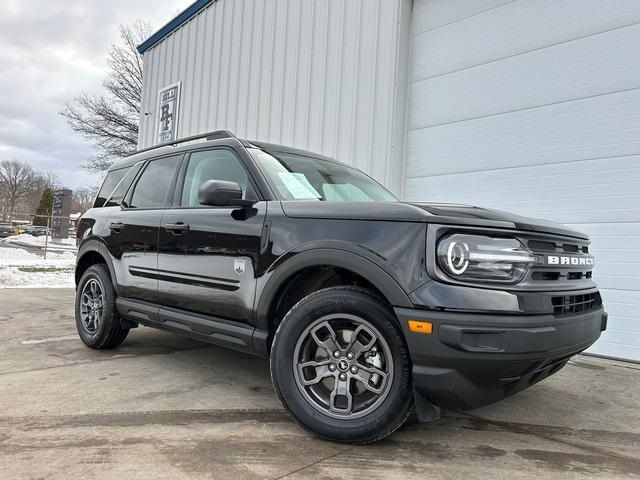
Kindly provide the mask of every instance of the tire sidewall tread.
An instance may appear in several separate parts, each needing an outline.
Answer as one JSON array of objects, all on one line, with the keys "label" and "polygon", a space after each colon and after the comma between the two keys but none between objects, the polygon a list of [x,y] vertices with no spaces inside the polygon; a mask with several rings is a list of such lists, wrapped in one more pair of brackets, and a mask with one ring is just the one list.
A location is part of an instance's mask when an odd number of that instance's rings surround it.
[{"label": "tire sidewall tread", "polygon": [[[83,343],[91,348],[98,349],[106,349],[113,348],[121,344],[129,333],[129,329],[122,328],[116,305],[116,293],[113,287],[109,271],[106,265],[102,264],[96,264],[89,267],[82,276],[80,281],[77,286],[75,304],[75,317],[78,333]],[[103,311],[101,320],[98,331],[94,334],[91,334],[84,329],[80,315],[80,309],[81,293],[86,283],[92,279],[97,279],[102,287],[103,295]]]}]

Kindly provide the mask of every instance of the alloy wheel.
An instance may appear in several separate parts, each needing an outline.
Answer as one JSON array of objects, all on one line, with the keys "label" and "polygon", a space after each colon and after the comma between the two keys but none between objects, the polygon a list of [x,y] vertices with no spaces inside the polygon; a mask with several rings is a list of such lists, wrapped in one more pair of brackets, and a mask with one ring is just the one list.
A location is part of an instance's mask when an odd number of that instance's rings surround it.
[{"label": "alloy wheel", "polygon": [[294,374],[297,387],[313,408],[330,417],[344,419],[359,418],[373,411],[382,403],[389,393],[393,377],[393,360],[387,341],[372,324],[363,318],[349,314],[333,314],[317,319],[300,335],[294,350]]},{"label": "alloy wheel", "polygon": [[102,318],[104,305],[104,295],[102,287],[100,283],[97,279],[91,278],[84,286],[81,294],[80,305],[80,315],[83,325],[87,332],[93,335],[97,332]]}]

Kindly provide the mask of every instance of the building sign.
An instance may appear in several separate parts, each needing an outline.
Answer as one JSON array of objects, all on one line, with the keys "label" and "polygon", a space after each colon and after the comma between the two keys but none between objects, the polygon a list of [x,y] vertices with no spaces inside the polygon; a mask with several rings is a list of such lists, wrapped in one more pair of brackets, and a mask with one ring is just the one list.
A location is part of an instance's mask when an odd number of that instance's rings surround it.
[{"label": "building sign", "polygon": [[158,143],[167,143],[177,139],[177,125],[179,108],[180,88],[180,81],[163,89],[159,93],[158,122]]},{"label": "building sign", "polygon": [[66,189],[55,190],[54,195],[51,226],[52,230],[52,237],[54,241],[68,238],[70,225],[70,214],[72,198],[73,194],[72,190]]}]

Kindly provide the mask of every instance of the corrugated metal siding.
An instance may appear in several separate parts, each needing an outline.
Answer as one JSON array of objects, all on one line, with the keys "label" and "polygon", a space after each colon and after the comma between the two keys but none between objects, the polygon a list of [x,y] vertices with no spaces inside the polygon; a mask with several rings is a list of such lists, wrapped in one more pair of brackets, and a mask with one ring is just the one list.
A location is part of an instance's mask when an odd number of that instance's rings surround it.
[{"label": "corrugated metal siding", "polygon": [[411,0],[218,0],[145,54],[145,73],[140,148],[154,145],[155,139],[157,94],[161,88],[178,81],[182,82],[181,104],[178,130],[181,137],[223,128],[231,130],[241,137],[290,145],[322,153],[352,164],[368,172],[398,193],[403,185],[402,168],[406,98],[409,31]]},{"label": "corrugated metal siding", "polygon": [[609,328],[591,352],[640,361],[640,2],[633,0],[602,2],[598,0],[478,1],[416,0],[413,27],[405,191],[406,199],[478,204],[568,224],[591,235],[597,265],[595,273],[610,315]]}]

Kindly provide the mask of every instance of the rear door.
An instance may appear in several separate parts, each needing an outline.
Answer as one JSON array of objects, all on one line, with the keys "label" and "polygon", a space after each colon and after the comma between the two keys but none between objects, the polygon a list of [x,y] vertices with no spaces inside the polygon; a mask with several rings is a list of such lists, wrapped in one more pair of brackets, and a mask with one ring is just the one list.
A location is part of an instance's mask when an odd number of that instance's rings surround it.
[{"label": "rear door", "polygon": [[160,230],[160,251],[158,259],[159,283],[159,296],[163,305],[193,312],[245,323],[250,323],[256,283],[254,270],[260,251],[261,234],[266,214],[266,202],[257,202],[253,208],[221,207],[202,206],[198,202],[198,189],[205,182],[212,179],[237,182],[242,188],[244,198],[257,199],[255,187],[241,159],[233,149],[222,147],[192,152],[185,161],[176,190],[175,206],[164,213]]},{"label": "rear door", "polygon": [[107,240],[110,251],[115,260],[114,267],[121,296],[141,300],[158,302],[158,280],[157,263],[159,227],[164,210],[172,203],[177,173],[180,167],[181,155],[174,155],[149,161],[144,167],[122,203],[122,208],[110,216],[108,223],[110,234]]}]

